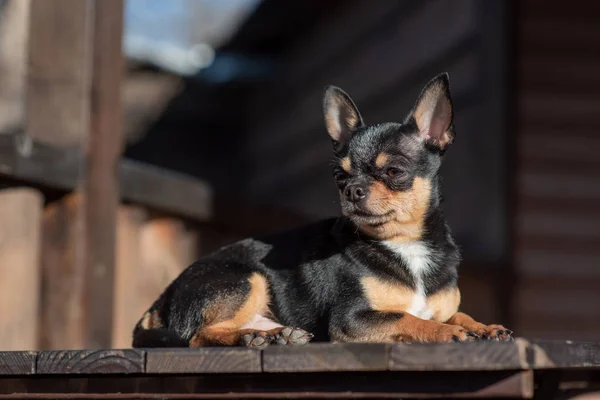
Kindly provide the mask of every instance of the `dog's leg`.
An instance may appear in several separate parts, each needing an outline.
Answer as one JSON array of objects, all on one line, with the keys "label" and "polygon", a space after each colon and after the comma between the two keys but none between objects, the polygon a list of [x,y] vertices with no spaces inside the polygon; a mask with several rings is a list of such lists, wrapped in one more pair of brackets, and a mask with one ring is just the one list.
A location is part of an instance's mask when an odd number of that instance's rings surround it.
[{"label": "dog's leg", "polygon": [[353,341],[382,342],[463,342],[479,339],[476,334],[460,326],[445,324],[436,321],[420,319],[406,312],[384,312],[369,310],[353,313],[342,319],[342,325],[338,325],[334,322],[330,333],[332,340],[344,342]]},{"label": "dog's leg", "polygon": [[478,322],[468,315],[461,312],[456,312],[446,323],[450,325],[454,325],[462,327],[475,333],[483,339],[486,340],[513,341],[512,333],[514,333],[501,325],[493,324],[495,325],[486,325]]},{"label": "dog's leg", "polygon": [[[192,337],[189,342],[189,347],[220,346],[234,346],[238,345],[259,348],[263,348],[272,343],[283,344],[305,344],[312,338],[312,334],[297,328],[284,326],[266,317],[268,313],[269,294],[266,279],[257,273],[249,277],[250,289],[246,296],[241,301],[233,297],[219,298],[211,308],[212,312],[206,312],[206,314],[215,314],[210,317],[211,322],[199,329]],[[222,310],[231,308],[233,302],[235,302],[235,313],[226,317],[222,314]]]}]

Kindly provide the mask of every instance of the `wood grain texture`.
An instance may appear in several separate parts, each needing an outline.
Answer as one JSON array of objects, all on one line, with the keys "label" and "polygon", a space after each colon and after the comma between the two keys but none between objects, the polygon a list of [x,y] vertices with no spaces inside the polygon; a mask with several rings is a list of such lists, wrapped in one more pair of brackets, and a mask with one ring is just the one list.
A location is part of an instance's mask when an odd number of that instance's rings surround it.
[{"label": "wood grain texture", "polygon": [[600,343],[586,342],[560,341],[538,340],[534,340],[530,342],[531,351],[534,356],[533,365],[537,368],[561,368],[584,367],[600,367]]},{"label": "wood grain texture", "polygon": [[389,345],[384,344],[368,343],[324,344],[319,343],[302,346],[271,346],[263,351],[263,371],[268,372],[300,372],[323,371],[371,371],[386,370],[388,366],[388,357]]},{"label": "wood grain texture", "polygon": [[164,350],[152,349],[147,350],[146,373],[152,374],[157,373],[165,374],[182,373],[252,373],[261,372],[261,354],[258,350],[243,348],[230,347],[225,348],[175,349]]},{"label": "wood grain texture", "polygon": [[439,344],[396,344],[391,347],[390,364],[390,370],[419,371],[442,371],[446,370],[461,371],[494,370],[517,370],[527,368],[526,353],[527,342],[518,340],[514,342],[482,342]]},{"label": "wood grain texture", "polygon": [[29,351],[16,351],[12,352],[0,352],[0,375],[27,375],[35,373],[36,359],[36,353]]},{"label": "wood grain texture", "polygon": [[99,350],[63,351],[43,351],[38,354],[36,370],[36,374],[93,374],[116,373],[120,374],[125,373],[140,373],[144,372],[144,350]]},{"label": "wood grain texture", "polygon": [[12,188],[0,190],[0,258],[0,349],[5,350],[34,350],[38,348],[39,314],[39,303],[41,236],[43,197],[41,193],[36,190],[27,188]]}]

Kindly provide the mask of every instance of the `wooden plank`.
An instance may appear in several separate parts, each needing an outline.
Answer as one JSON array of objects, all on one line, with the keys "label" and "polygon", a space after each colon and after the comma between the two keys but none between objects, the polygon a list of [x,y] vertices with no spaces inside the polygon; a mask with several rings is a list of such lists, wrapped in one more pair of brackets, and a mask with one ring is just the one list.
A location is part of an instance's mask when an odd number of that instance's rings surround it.
[{"label": "wooden plank", "polygon": [[253,349],[234,347],[224,348],[176,349],[163,350],[155,349],[147,350],[146,372],[150,374],[201,373],[254,373],[262,371],[261,364],[261,355],[260,351]]},{"label": "wooden plank", "polygon": [[141,248],[140,244],[142,227],[147,218],[147,213],[143,208],[136,206],[120,206],[118,211],[117,224],[117,241],[114,290],[113,319],[112,348],[130,348],[132,343],[132,332],[133,328],[145,310],[138,300],[141,274],[140,270],[142,265],[141,258]]},{"label": "wooden plank", "polygon": [[79,349],[85,347],[85,341],[82,318],[85,311],[83,300],[84,294],[82,252],[82,238],[77,222],[81,211],[82,203],[81,194],[75,193],[49,205],[44,209],[43,224],[42,249],[41,320],[41,332],[40,345],[42,349]]},{"label": "wooden plank", "polygon": [[213,213],[213,194],[210,186],[203,181],[184,174],[166,170],[147,164],[131,160],[122,160],[120,164],[120,187],[122,198],[127,201],[145,205],[152,208],[200,221],[211,220]]},{"label": "wooden plank", "polygon": [[197,238],[196,233],[186,228],[183,222],[170,218],[159,218],[147,220],[140,209],[127,208],[119,212],[122,225],[119,229],[117,275],[115,283],[118,295],[115,299],[114,312],[120,323],[113,330],[113,346],[122,348],[131,346],[131,334],[133,328],[142,315],[177,276],[197,258]]},{"label": "wooden plank", "polygon": [[90,99],[89,94],[91,88],[89,78],[92,63],[90,57],[90,45],[93,33],[92,18],[94,2],[75,0],[50,0],[32,3],[30,14],[29,47],[27,87],[27,134],[33,141],[64,147],[73,147],[83,145],[89,122]]},{"label": "wooden plank", "polygon": [[35,373],[36,359],[36,352],[26,351],[4,352],[0,352],[0,375],[29,375]]},{"label": "wooden plank", "polygon": [[586,199],[599,201],[600,197],[600,179],[597,175],[593,176],[588,176],[577,174],[569,174],[567,173],[555,174],[528,172],[523,171],[519,175],[519,194],[527,196],[541,196],[549,198],[572,199]]},{"label": "wooden plank", "polygon": [[534,340],[529,343],[534,351],[534,362],[533,364],[535,368],[564,368],[600,366],[600,343],[592,343],[565,341]]},{"label": "wooden plank", "polygon": [[[538,235],[547,237],[588,240],[594,239],[596,240],[600,239],[600,218],[587,217],[576,215],[571,215],[567,209],[562,212],[558,213],[537,212],[533,211],[522,214],[516,221],[519,228],[520,235]],[[600,190],[598,190],[598,196],[600,200]],[[600,185],[600,178],[598,182]]]},{"label": "wooden plank", "polygon": [[37,190],[26,188],[0,189],[0,255],[0,316],[0,345],[3,350],[33,350],[38,348],[39,320],[39,300],[41,237],[43,197]]},{"label": "wooden plank", "polygon": [[119,180],[116,172],[123,144],[121,96],[121,87],[123,68],[122,42],[124,5],[122,0],[107,1],[97,0],[94,3],[93,24],[93,58],[87,62],[93,61],[93,71],[91,79],[91,105],[89,127],[89,134],[86,141],[86,154],[83,185],[80,190],[84,196],[83,216],[84,254],[84,296],[85,312],[83,316],[86,335],[86,348],[110,347],[112,331],[112,312],[117,208],[119,201]]},{"label": "wooden plank", "polygon": [[374,343],[318,344],[302,346],[271,346],[263,351],[263,371],[268,372],[302,372],[325,371],[382,371],[387,370],[389,345]]},{"label": "wooden plank", "polygon": [[[167,170],[148,164],[123,158],[119,163],[118,171],[120,196],[123,201],[136,203],[157,210],[199,221],[209,220],[213,214],[213,194],[209,185],[202,181],[187,175]],[[17,136],[0,135],[0,176],[5,176],[39,186],[64,191],[71,191],[80,184],[80,167],[83,162],[82,152],[72,149],[62,149],[42,144],[34,143],[30,147]]]},{"label": "wooden plank", "polygon": [[181,376],[155,375],[149,376],[127,375],[109,376],[105,375],[65,376],[38,376],[27,378],[4,379],[0,388],[0,398],[73,399],[92,398],[135,399],[228,399],[249,398],[253,399],[310,398],[320,399],[329,398],[496,398],[532,398],[534,385],[532,371],[495,371],[454,373],[450,372],[404,373],[375,371],[371,372],[344,372],[276,374],[189,374]]},{"label": "wooden plank", "polygon": [[600,271],[597,267],[600,263],[600,255],[596,254],[589,255],[571,254],[566,254],[560,251],[555,251],[552,249],[546,249],[542,251],[524,249],[518,252],[516,259],[520,273],[543,274],[557,276],[586,277],[596,277],[600,276]]},{"label": "wooden plank", "polygon": [[0,7],[0,55],[0,98],[0,134],[15,131],[23,124],[25,117],[25,72],[27,68],[27,34],[29,29],[31,0],[3,1]]},{"label": "wooden plank", "polygon": [[129,350],[99,350],[95,351],[91,350],[73,351],[43,351],[38,354],[36,372],[38,374],[73,374],[136,373],[140,373],[144,372],[144,359],[145,355],[144,351],[131,349]]},{"label": "wooden plank", "polygon": [[390,364],[390,370],[413,371],[468,371],[526,369],[527,364],[525,351],[527,344],[518,338],[515,342],[484,342],[437,344],[396,344],[391,347]]}]

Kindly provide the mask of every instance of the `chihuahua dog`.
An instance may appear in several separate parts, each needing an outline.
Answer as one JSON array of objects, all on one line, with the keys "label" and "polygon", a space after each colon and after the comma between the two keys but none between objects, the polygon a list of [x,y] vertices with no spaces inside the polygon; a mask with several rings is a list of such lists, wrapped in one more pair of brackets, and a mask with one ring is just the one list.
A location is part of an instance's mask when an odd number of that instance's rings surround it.
[{"label": "chihuahua dog", "polygon": [[460,262],[460,254],[445,220],[440,203],[440,182],[438,172],[445,150],[454,141],[453,111],[448,74],[441,74],[430,81],[421,92],[414,107],[402,123],[365,124],[355,104],[345,92],[332,85],[325,89],[323,106],[326,128],[332,140],[335,157],[333,176],[340,193],[342,217],[329,219],[281,234],[243,240],[228,246],[193,263],[174,280],[143,316],[134,329],[133,347],[187,347],[239,345],[260,348],[273,344],[304,344],[310,341],[355,342],[458,342],[478,340],[512,341],[512,332],[500,325],[485,325],[459,311],[460,293],[457,284],[457,268]]}]

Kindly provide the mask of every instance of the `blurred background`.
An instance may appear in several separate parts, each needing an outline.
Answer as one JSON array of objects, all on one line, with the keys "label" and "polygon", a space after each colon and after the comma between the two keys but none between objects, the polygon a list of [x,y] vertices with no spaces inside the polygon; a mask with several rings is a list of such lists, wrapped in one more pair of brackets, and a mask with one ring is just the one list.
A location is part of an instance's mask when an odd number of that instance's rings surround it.
[{"label": "blurred background", "polygon": [[439,72],[449,71],[454,104],[457,139],[449,150],[442,169],[446,214],[464,256],[460,279],[464,310],[483,322],[505,324],[521,337],[600,341],[600,135],[600,24],[600,2],[511,1],[489,0],[287,0],[0,0],[0,350],[130,347],[132,326],[171,280],[195,258],[242,237],[278,231],[339,213],[338,196],[329,171],[330,143],[322,121],[321,96],[325,84],[339,85],[353,97],[367,123],[403,120],[424,84]]}]

